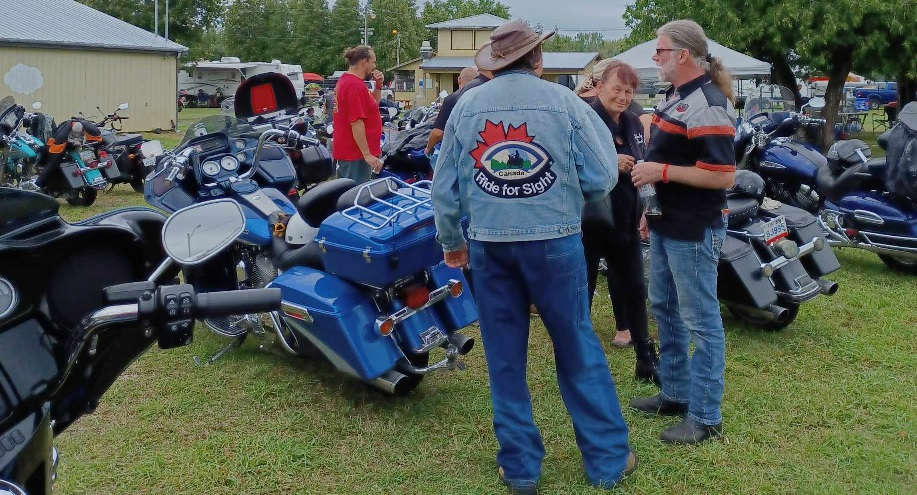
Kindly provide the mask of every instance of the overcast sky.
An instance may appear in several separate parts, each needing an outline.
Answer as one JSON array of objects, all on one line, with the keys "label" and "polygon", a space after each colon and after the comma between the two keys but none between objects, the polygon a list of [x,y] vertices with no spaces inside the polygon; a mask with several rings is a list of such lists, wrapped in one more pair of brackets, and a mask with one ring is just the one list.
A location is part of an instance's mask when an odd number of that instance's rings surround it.
[{"label": "overcast sky", "polygon": [[[499,0],[510,8],[510,12],[513,18],[522,18],[527,20],[533,25],[540,24],[547,29],[559,26],[561,34],[572,36],[578,31],[599,31],[608,39],[623,38],[629,31],[625,25],[622,17],[626,6],[632,3],[636,0]],[[419,7],[418,12],[422,9],[425,0],[414,0]],[[329,0],[329,5],[333,5],[335,0]],[[361,6],[366,0],[360,0]]]}]

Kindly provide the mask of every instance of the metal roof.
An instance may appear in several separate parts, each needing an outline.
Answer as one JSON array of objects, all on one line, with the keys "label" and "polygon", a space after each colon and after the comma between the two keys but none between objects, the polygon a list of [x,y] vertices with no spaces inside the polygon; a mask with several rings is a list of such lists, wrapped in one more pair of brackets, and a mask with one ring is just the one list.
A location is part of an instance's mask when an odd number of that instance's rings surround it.
[{"label": "metal roof", "polygon": [[452,20],[426,25],[427,29],[494,29],[510,20],[506,19],[490,14],[480,14]]},{"label": "metal roof", "polygon": [[42,45],[69,48],[96,48],[129,51],[184,53],[189,50],[184,46],[161,37],[72,0],[0,0],[0,44]]},{"label": "metal roof", "polygon": [[[594,60],[601,55],[597,52],[544,52],[544,70],[548,72],[555,72],[563,70],[574,70],[578,72],[586,68]],[[459,71],[464,68],[474,65],[474,57],[457,57],[437,56],[422,64],[420,68],[427,71],[434,70]]]}]

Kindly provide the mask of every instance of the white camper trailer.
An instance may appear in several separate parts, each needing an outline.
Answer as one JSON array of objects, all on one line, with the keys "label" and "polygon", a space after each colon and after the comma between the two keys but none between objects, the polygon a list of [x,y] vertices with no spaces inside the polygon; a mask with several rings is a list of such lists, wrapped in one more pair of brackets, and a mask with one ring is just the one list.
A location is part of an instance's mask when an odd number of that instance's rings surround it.
[{"label": "white camper trailer", "polygon": [[237,57],[224,57],[219,61],[203,61],[194,63],[186,70],[179,71],[178,79],[178,87],[180,91],[184,90],[190,95],[195,95],[201,90],[208,95],[215,94],[218,90],[226,97],[233,96],[239,84],[247,78],[257,74],[268,72],[275,72],[282,73],[290,79],[296,91],[297,98],[302,98],[305,86],[302,75],[303,71],[300,65],[284,64],[277,60],[269,62],[241,62]]}]

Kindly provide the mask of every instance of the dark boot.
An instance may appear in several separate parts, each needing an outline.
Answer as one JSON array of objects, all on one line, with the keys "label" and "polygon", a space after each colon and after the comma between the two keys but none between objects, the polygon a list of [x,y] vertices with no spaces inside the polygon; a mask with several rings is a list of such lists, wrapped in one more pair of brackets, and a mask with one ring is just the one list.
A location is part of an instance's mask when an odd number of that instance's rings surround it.
[{"label": "dark boot", "polygon": [[651,338],[644,341],[634,341],[634,345],[636,357],[635,377],[638,381],[651,382],[655,384],[657,388],[661,388],[661,383],[659,375],[659,362],[657,353],[655,343]]},{"label": "dark boot", "polygon": [[687,444],[689,445],[701,443],[709,439],[719,437],[722,433],[722,424],[712,425],[705,425],[697,422],[689,417],[685,417],[681,423],[663,430],[660,437],[664,442],[669,443]]},{"label": "dark boot", "polygon": [[667,400],[660,394],[652,397],[644,398],[635,398],[630,403],[630,407],[650,414],[668,416],[683,416],[687,413],[688,407],[688,403],[680,403]]}]

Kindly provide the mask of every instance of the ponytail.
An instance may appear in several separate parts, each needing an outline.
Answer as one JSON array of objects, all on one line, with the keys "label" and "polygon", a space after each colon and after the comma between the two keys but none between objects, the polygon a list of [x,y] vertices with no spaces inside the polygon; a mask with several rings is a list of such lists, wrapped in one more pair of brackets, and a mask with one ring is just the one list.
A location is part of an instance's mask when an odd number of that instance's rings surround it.
[{"label": "ponytail", "polygon": [[724,66],[721,59],[717,57],[708,56],[709,62],[709,74],[713,83],[717,85],[730,102],[735,103],[735,96],[732,82],[732,75]]}]

